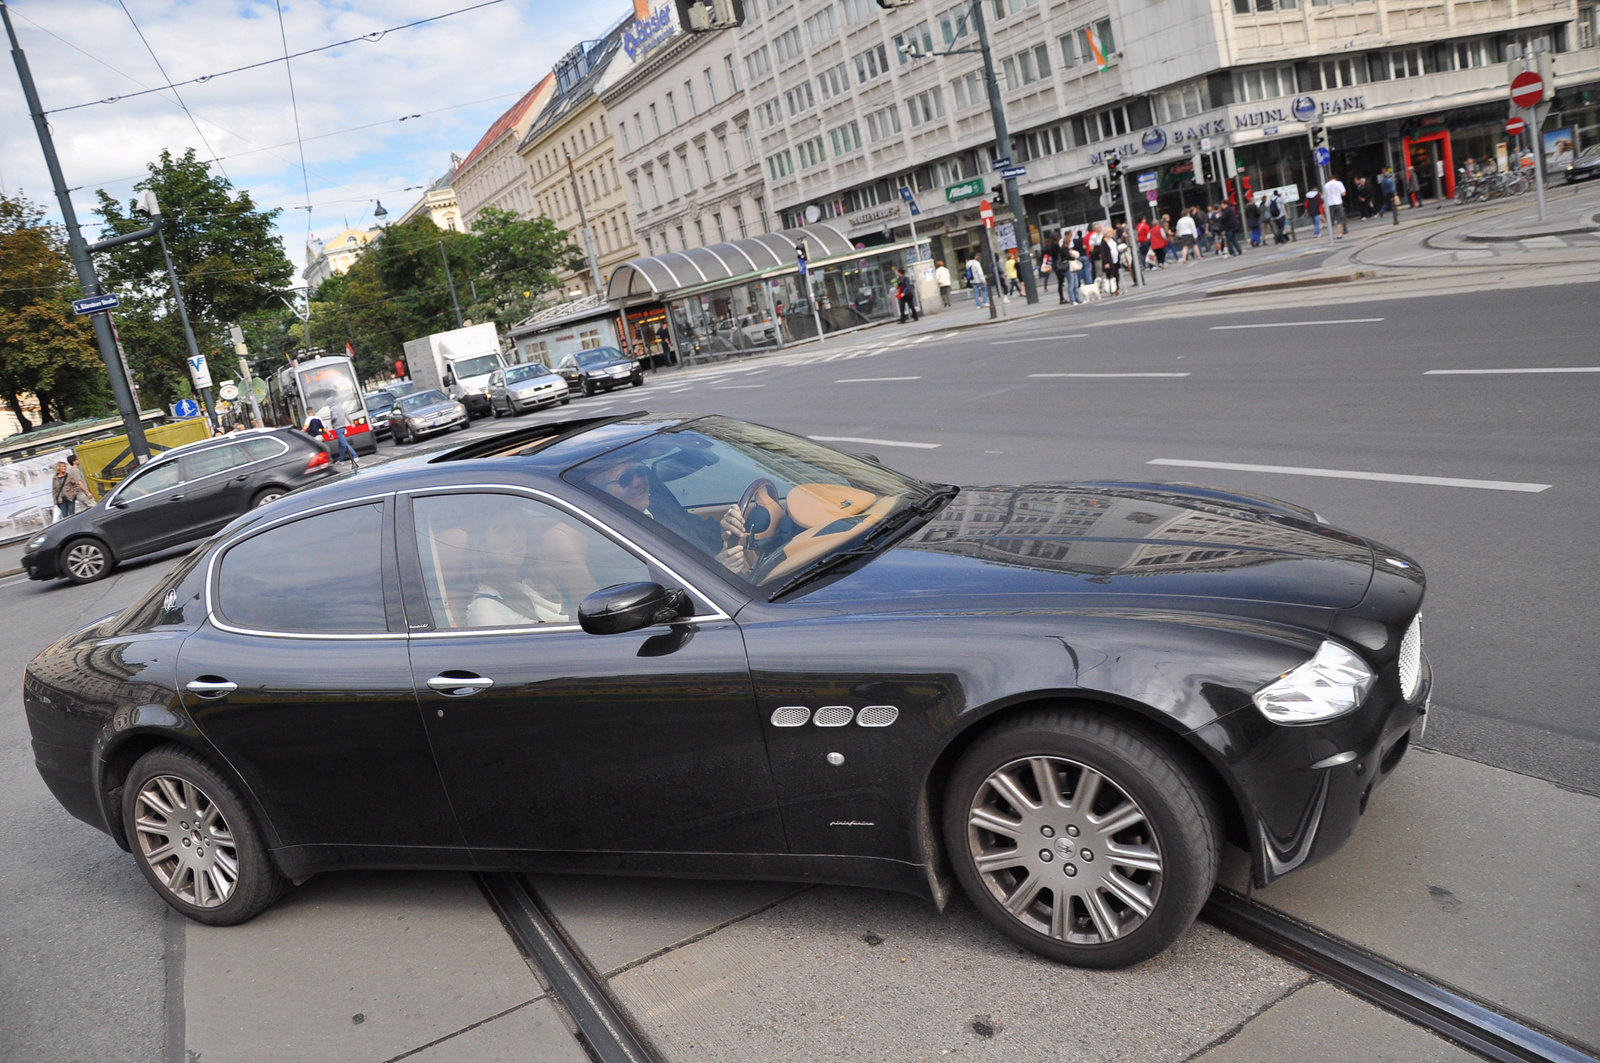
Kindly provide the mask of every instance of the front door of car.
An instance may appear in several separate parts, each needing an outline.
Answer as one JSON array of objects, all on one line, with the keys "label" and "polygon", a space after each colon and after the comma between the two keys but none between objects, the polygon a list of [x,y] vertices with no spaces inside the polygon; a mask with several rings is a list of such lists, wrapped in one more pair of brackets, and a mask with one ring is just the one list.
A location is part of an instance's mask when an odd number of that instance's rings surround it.
[{"label": "front door of car", "polygon": [[239,441],[195,451],[185,456],[186,501],[194,537],[211,534],[250,507],[251,474],[243,468],[251,460]]},{"label": "front door of car", "polygon": [[677,579],[552,499],[531,494],[477,490],[414,495],[409,530],[403,507],[399,537],[414,681],[434,751],[469,845],[484,851],[777,853],[785,844],[740,631],[708,602],[691,594],[698,619],[617,635],[588,635],[576,623],[578,601],[601,587],[647,579],[681,588]]},{"label": "front door of car", "polygon": [[131,557],[191,538],[182,461],[178,456],[144,467],[128,479],[109,501],[99,526],[117,557]]},{"label": "front door of car", "polygon": [[[432,757],[413,691],[393,548],[391,500],[361,501],[268,527],[221,552],[211,579],[210,619],[183,643],[178,662],[179,691],[193,720],[256,796],[284,847],[338,847],[343,862],[469,863]],[[299,850],[314,861],[316,848]]]},{"label": "front door of car", "polygon": [[499,409],[500,404],[506,399],[503,370],[497,370],[490,375],[485,391],[492,409]]}]

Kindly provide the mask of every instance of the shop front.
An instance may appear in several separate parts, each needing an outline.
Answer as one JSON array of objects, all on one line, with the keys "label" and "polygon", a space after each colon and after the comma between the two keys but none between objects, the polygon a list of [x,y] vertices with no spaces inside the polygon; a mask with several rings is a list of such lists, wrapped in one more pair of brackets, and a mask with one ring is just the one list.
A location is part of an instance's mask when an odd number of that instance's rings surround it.
[{"label": "shop front", "polygon": [[575,351],[604,347],[623,347],[617,311],[594,295],[541,310],[508,329],[511,346],[510,358],[512,362],[538,362],[550,368],[564,356]]}]

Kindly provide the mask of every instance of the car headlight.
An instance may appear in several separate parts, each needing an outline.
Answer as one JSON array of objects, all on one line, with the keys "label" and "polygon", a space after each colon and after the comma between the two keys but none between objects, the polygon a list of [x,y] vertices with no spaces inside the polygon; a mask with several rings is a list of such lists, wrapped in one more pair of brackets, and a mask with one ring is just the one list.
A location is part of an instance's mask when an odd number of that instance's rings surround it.
[{"label": "car headlight", "polygon": [[30,552],[38,549],[44,545],[47,535],[41,534],[28,542],[24,548],[24,552]]},{"label": "car headlight", "polygon": [[1322,723],[1348,713],[1357,708],[1375,681],[1375,674],[1357,654],[1332,641],[1324,641],[1310,660],[1284,674],[1255,693],[1252,700],[1268,719],[1280,724],[1297,725]]}]

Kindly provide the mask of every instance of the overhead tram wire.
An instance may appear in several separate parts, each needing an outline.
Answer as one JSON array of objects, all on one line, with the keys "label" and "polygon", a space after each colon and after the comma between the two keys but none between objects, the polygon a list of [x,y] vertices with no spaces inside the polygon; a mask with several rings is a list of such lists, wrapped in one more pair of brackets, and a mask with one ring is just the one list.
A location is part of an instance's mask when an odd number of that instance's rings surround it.
[{"label": "overhead tram wire", "polygon": [[202,84],[217,78],[274,64],[360,42],[377,43],[390,33],[417,27],[505,2],[505,0],[483,0],[483,2],[348,39],[290,54],[236,67],[169,85],[53,109],[43,113],[49,115],[94,106],[111,104],[183,85]]},{"label": "overhead tram wire", "polygon": [[[309,178],[305,160],[304,143],[299,122],[297,101],[281,6],[281,0],[274,0],[280,28],[280,36],[283,46],[285,67],[300,158],[305,198],[306,224],[306,244],[309,248],[312,238],[312,216],[313,208],[309,191]],[[309,348],[309,317],[307,323],[307,345]],[[307,294],[308,314],[310,303],[310,292],[308,288]]]},{"label": "overhead tram wire", "polygon": [[171,81],[162,64],[124,0],[117,0],[122,8],[163,78],[167,83],[165,87],[171,89],[180,107],[184,110],[197,134],[225,179],[232,181],[221,162],[220,158],[201,129],[197,120]]}]

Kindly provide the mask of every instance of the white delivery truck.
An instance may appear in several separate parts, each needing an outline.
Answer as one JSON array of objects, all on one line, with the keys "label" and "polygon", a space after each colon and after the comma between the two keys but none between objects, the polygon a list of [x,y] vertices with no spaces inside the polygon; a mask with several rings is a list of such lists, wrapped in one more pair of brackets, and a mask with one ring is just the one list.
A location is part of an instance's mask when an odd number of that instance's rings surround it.
[{"label": "white delivery truck", "polygon": [[496,326],[491,322],[429,335],[404,343],[404,352],[412,379],[418,390],[437,389],[464,403],[472,417],[482,416],[492,412],[486,389],[489,379],[496,370],[505,368]]}]

